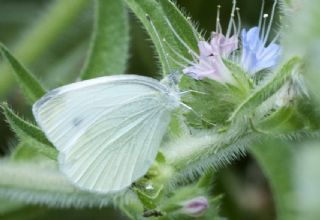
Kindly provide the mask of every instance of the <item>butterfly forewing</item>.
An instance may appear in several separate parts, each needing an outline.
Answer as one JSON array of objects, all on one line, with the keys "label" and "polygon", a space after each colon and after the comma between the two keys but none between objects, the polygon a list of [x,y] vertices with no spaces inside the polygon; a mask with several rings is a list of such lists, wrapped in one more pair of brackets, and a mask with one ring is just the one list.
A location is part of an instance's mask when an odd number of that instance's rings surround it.
[{"label": "butterfly forewing", "polygon": [[157,81],[146,77],[136,76],[115,76],[113,77],[104,77],[73,84],[59,88],[50,92],[34,105],[33,110],[36,120],[48,138],[59,150],[59,160],[60,168],[70,181],[83,189],[98,192],[106,193],[123,189],[145,174],[154,160],[170,119],[171,112],[177,104],[168,93],[168,89]]}]

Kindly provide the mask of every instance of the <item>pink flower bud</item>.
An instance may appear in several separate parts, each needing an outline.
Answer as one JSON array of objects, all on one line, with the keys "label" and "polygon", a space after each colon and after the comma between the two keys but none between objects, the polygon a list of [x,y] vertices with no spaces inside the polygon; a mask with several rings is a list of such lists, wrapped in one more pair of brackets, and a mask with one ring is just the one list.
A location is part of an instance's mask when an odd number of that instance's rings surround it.
[{"label": "pink flower bud", "polygon": [[209,206],[207,198],[203,196],[200,196],[184,202],[183,204],[182,202],[183,208],[181,209],[181,213],[194,217],[198,217],[203,215],[205,213]]}]

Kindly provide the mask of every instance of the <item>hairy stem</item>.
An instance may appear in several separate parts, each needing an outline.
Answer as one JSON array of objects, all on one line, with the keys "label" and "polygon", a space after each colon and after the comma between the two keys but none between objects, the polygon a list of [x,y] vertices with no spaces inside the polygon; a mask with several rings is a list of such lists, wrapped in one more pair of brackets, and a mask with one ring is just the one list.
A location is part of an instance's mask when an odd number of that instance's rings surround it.
[{"label": "hairy stem", "polygon": [[225,132],[213,131],[200,133],[196,135],[184,137],[173,143],[169,144],[163,148],[163,153],[168,163],[175,168],[176,171],[184,173],[185,172],[192,171],[191,173],[202,171],[208,168],[217,167],[223,164],[229,163],[232,160],[238,155],[242,153],[244,148],[247,144],[255,136],[248,131],[248,123],[244,123],[243,127],[235,126],[237,129],[231,127]]}]

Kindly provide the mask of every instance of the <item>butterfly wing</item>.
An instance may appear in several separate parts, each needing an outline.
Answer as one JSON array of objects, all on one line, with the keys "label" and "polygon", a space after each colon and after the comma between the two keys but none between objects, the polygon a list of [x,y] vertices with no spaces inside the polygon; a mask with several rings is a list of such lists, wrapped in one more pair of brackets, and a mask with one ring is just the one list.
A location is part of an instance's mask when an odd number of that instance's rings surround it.
[{"label": "butterfly wing", "polygon": [[170,120],[171,110],[175,107],[166,87],[150,77],[132,76],[121,76],[103,77],[71,84],[57,89],[50,92],[37,102],[33,107],[33,112],[37,122],[48,138],[60,152],[59,159],[60,168],[70,181],[81,188],[86,190],[104,193],[121,190],[145,174],[155,158],[162,139]]}]

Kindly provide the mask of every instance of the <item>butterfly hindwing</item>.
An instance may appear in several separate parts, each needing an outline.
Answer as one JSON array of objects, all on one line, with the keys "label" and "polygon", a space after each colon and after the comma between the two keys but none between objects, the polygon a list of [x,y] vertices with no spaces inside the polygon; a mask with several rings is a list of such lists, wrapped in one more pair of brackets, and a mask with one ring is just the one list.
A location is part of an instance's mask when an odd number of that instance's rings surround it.
[{"label": "butterfly hindwing", "polygon": [[104,77],[77,83],[62,87],[50,92],[35,104],[33,110],[37,122],[44,131],[49,140],[59,149],[59,160],[60,168],[70,181],[83,189],[99,192],[106,193],[123,189],[145,174],[155,158],[162,139],[170,120],[170,115],[173,108],[167,88],[155,80],[146,77],[136,76],[116,76],[112,77]]}]

